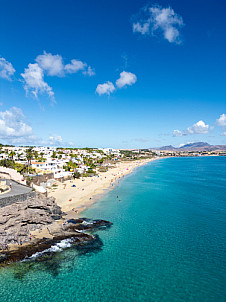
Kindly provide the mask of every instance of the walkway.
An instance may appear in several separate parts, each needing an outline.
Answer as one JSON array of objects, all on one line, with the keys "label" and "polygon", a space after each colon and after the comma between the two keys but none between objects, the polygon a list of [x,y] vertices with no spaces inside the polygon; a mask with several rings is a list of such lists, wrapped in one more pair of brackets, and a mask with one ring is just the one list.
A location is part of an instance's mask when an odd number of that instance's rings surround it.
[{"label": "walkway", "polygon": [[[0,199],[2,198],[9,197],[22,194],[31,192],[32,190],[32,188],[27,187],[20,184],[12,180],[8,180],[7,178],[6,183],[9,186],[11,182],[12,186],[12,187],[10,191],[5,193],[6,194],[0,194]],[[6,180],[4,179],[0,179],[0,181],[2,180]]]}]

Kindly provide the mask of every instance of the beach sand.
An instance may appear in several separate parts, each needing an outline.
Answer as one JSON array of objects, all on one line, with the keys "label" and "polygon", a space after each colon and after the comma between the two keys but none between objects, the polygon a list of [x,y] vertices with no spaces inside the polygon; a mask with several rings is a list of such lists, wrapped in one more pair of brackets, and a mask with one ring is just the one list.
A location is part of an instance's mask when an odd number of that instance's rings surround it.
[{"label": "beach sand", "polygon": [[56,181],[55,186],[50,189],[48,189],[47,194],[48,196],[52,196],[56,199],[56,203],[60,206],[62,210],[65,214],[64,219],[56,221],[51,225],[46,226],[41,230],[36,230],[31,232],[32,236],[36,239],[47,238],[52,238],[51,231],[58,228],[66,220],[76,218],[78,217],[80,213],[89,207],[100,198],[100,196],[107,192],[108,190],[113,189],[124,176],[132,172],[136,168],[146,164],[159,158],[152,158],[144,160],[119,162],[114,166],[116,167],[111,168],[106,172],[99,172],[97,177],[88,177],[72,180],[62,182]]},{"label": "beach sand", "polygon": [[[58,181],[55,182],[55,186],[50,189],[48,189],[47,194],[48,196],[52,196],[56,199],[56,203],[60,206],[65,214],[64,219],[59,220],[54,222],[50,225],[44,226],[42,230],[38,229],[34,231],[31,231],[32,241],[38,239],[49,238],[53,238],[52,234],[51,236],[52,231],[59,229],[64,222],[66,220],[78,217],[80,213],[89,207],[100,198],[100,196],[107,192],[109,190],[114,188],[124,176],[132,172],[136,168],[146,164],[157,159],[158,157],[154,158],[136,161],[126,161],[115,164],[115,167],[111,168],[106,172],[99,172],[97,176],[65,181],[62,183]],[[12,244],[8,246],[10,250],[17,249],[19,246]],[[30,244],[23,243],[23,246]]]},{"label": "beach sand", "polygon": [[[150,159],[135,161],[120,162],[115,165],[115,167],[111,168],[106,172],[99,172],[98,177],[97,176],[65,181],[64,183],[58,182],[56,183],[57,187],[53,189],[48,189],[48,196],[52,196],[56,198],[56,203],[61,207],[63,212],[66,212],[69,216],[70,212],[77,213],[77,214],[83,211],[88,207],[89,207],[97,200],[99,195],[104,193],[107,189],[113,189],[114,187],[122,177],[130,173],[137,167],[144,165],[149,162],[154,160],[158,158],[154,158]],[[77,187],[72,187],[74,185]]]}]

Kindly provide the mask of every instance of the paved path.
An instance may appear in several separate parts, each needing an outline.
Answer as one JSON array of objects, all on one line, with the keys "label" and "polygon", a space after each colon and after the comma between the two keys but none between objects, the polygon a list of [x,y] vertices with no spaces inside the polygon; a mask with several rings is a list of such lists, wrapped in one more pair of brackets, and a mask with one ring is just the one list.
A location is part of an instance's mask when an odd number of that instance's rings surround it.
[{"label": "paved path", "polygon": [[[18,195],[31,192],[32,190],[31,188],[21,185],[16,182],[15,182],[12,180],[10,180],[6,179],[6,184],[8,185],[12,184],[12,187],[10,191],[6,193],[2,194],[0,194],[0,199],[2,198]],[[0,181],[2,180],[4,179],[0,179]]]}]

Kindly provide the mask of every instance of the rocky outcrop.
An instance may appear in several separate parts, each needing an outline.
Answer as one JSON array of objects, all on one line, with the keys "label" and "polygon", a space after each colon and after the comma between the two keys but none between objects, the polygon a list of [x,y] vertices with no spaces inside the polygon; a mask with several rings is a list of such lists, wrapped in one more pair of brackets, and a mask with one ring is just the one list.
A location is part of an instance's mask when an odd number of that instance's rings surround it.
[{"label": "rocky outcrop", "polygon": [[[36,261],[41,261],[48,260],[51,256],[57,252],[61,251],[65,248],[72,247],[78,251],[83,254],[92,251],[97,250],[101,248],[103,244],[98,235],[91,234],[98,229],[108,228],[113,224],[111,222],[103,220],[94,220],[83,218],[78,219],[73,219],[67,220],[61,225],[51,231],[51,225],[50,228],[50,232],[53,237],[52,239],[46,238],[40,239],[36,239],[31,242],[27,245],[20,246],[19,248],[12,250],[6,250],[0,254],[0,266],[6,265],[14,262],[22,260],[29,261],[35,260]],[[87,229],[89,233],[86,232]]]},{"label": "rocky outcrop", "polygon": [[12,204],[0,209],[0,248],[4,247],[8,244],[18,244],[25,243],[30,241],[30,232],[36,229],[42,229],[45,225],[50,224],[55,220],[59,220],[62,216],[62,212],[60,207],[55,203],[55,199],[52,197],[48,198],[40,195],[36,196],[36,197],[27,199],[26,201],[18,202]]}]

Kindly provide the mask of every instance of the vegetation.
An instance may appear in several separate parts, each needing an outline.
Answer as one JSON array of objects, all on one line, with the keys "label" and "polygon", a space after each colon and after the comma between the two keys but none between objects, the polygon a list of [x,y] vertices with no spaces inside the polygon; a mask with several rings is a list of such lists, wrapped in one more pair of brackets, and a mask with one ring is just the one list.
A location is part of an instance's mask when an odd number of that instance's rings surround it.
[{"label": "vegetation", "polygon": [[56,151],[53,151],[53,153],[51,157],[53,158],[57,158],[57,154]]},{"label": "vegetation", "polygon": [[[27,171],[28,173],[28,166],[25,164],[17,163],[13,160],[3,159],[5,160],[0,160],[0,166],[2,166],[8,168],[14,169],[18,172],[22,174],[26,173]],[[29,172],[35,172],[33,171],[35,170],[30,168]]]},{"label": "vegetation", "polygon": [[13,157],[17,154],[13,151],[11,151],[9,155],[10,159],[13,160]]},{"label": "vegetation", "polygon": [[67,164],[68,165],[66,165],[62,167],[66,170],[65,171],[75,170],[78,166],[78,165],[70,160]]},{"label": "vegetation", "polygon": [[28,169],[28,175],[29,173],[29,168],[31,164],[31,160],[33,159],[33,148],[31,147],[27,149],[26,152],[27,163]]},{"label": "vegetation", "polygon": [[77,179],[78,179],[82,176],[81,175],[77,170],[73,173],[73,177]]},{"label": "vegetation", "polygon": [[104,166],[100,166],[102,167],[99,167],[99,172],[107,172],[108,171],[108,167]]}]

